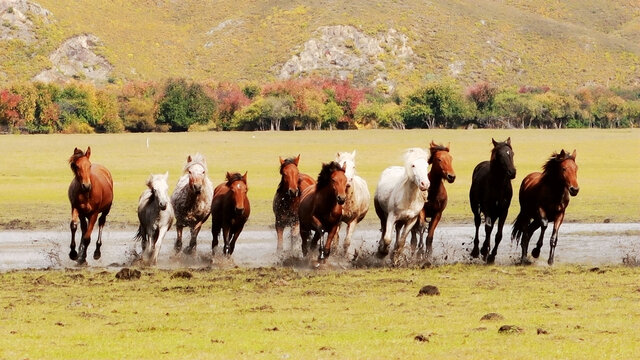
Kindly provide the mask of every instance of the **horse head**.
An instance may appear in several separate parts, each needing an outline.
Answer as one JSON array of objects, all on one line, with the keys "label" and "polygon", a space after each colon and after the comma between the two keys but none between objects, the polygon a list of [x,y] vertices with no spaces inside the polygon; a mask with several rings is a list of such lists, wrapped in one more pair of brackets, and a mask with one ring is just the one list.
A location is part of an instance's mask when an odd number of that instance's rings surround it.
[{"label": "horse head", "polygon": [[244,207],[247,196],[248,189],[247,182],[247,171],[243,176],[238,173],[231,173],[227,172],[226,174],[227,184],[232,194],[235,205],[235,213],[239,215],[243,214],[245,209]]},{"label": "horse head", "polygon": [[283,186],[286,191],[288,196],[292,198],[297,196],[300,194],[299,185],[299,171],[298,166],[300,155],[296,156],[298,157],[285,159],[279,158],[280,162],[280,174],[282,175],[281,186]]},{"label": "horse head", "polygon": [[429,156],[422,148],[410,148],[405,152],[404,156],[406,173],[409,179],[422,191],[428,190],[430,183],[428,176]]},{"label": "horse head", "polygon": [[336,162],[345,169],[345,175],[347,179],[348,185],[349,187],[352,182],[355,175],[355,161],[356,151],[355,149],[352,153],[346,152],[338,152],[335,159]]},{"label": "horse head", "polygon": [[577,175],[578,167],[575,161],[577,154],[575,148],[570,155],[562,149],[561,153],[556,155],[556,160],[560,162],[559,167],[560,167],[561,175],[562,179],[564,180],[565,186],[568,190],[571,196],[576,196],[579,191],[579,186],[577,180]]},{"label": "horse head", "polygon": [[192,158],[190,154],[187,158],[187,162],[185,166],[185,171],[189,176],[189,185],[192,191],[199,195],[205,185],[206,179],[206,163],[203,156],[198,153]]},{"label": "horse head", "polygon": [[90,172],[91,168],[91,163],[89,159],[91,154],[91,149],[89,146],[85,152],[75,147],[73,155],[69,159],[70,166],[77,180],[81,186],[81,190],[86,193],[90,191],[92,187],[91,182]]},{"label": "horse head", "polygon": [[151,191],[153,199],[158,202],[158,207],[162,210],[166,210],[168,203],[169,205],[170,199],[168,193],[168,177],[169,175],[167,171],[165,174],[150,175],[148,179],[146,184]]},{"label": "horse head", "polygon": [[516,170],[513,159],[514,153],[511,144],[510,137],[504,142],[496,142],[492,137],[492,142],[494,147],[492,150],[490,163],[492,167],[500,168],[509,179],[514,179],[516,175]]},{"label": "horse head", "polygon": [[346,200],[347,179],[345,175],[345,168],[333,160],[331,163],[323,163],[321,171],[318,177],[317,185],[317,189],[326,188],[324,187],[330,186],[333,194],[335,194],[337,203],[343,205]]},{"label": "horse head", "polygon": [[432,141],[430,145],[430,155],[429,162],[432,166],[431,171],[442,178],[446,179],[449,183],[453,183],[456,177],[455,172],[452,166],[452,157],[449,152],[450,152],[450,143],[446,146],[438,145]]}]

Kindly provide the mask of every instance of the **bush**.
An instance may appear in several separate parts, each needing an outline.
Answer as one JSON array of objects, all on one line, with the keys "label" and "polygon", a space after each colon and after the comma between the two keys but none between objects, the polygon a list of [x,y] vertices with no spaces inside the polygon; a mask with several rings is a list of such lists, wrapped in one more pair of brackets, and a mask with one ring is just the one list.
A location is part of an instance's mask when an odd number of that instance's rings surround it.
[{"label": "bush", "polygon": [[197,123],[200,124],[206,124],[212,119],[215,108],[214,101],[206,95],[202,86],[195,83],[188,85],[184,79],[179,79],[175,80],[169,80],[165,89],[165,93],[158,106],[158,112],[157,123],[169,125],[170,131],[187,131],[190,125]]}]

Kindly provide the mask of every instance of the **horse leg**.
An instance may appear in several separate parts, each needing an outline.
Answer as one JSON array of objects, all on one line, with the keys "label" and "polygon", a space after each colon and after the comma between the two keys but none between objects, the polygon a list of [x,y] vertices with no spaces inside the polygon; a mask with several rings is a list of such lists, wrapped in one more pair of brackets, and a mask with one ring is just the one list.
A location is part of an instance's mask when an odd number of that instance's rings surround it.
[{"label": "horse leg", "polygon": [[319,250],[319,254],[318,261],[324,263],[329,256],[330,255],[332,243],[335,236],[337,236],[338,230],[339,232],[340,223],[337,223],[339,224],[333,226],[329,232],[327,238],[327,240],[323,247],[321,246]]},{"label": "horse leg", "polygon": [[224,244],[223,249],[223,254],[226,255],[230,255],[229,251],[230,249],[230,240],[231,236],[230,235],[231,231],[230,226],[223,226],[222,231]]},{"label": "horse leg", "polygon": [[[339,231],[341,226],[339,224],[338,226],[338,230],[335,235],[334,241],[331,242],[331,247],[330,251],[333,252],[338,252],[339,242]],[[348,226],[347,224],[347,228],[348,230]]]},{"label": "horse leg", "polygon": [[212,224],[212,256],[215,255],[215,249],[218,245],[219,241],[219,237],[220,231],[221,230],[220,226],[214,224],[213,226]]},{"label": "horse leg", "polygon": [[377,255],[379,258],[383,258],[390,253],[388,249],[391,243],[391,232],[396,221],[396,217],[392,214],[388,214],[386,220],[383,224],[382,229],[383,227],[382,235],[379,244]]},{"label": "horse leg", "polygon": [[[77,261],[78,265],[86,264],[86,260],[87,250],[91,240],[91,234],[97,220],[99,214],[95,213],[90,216],[88,221],[88,225],[86,227],[86,231],[83,232],[79,254],[79,257]],[[82,220],[81,223],[82,226]]]},{"label": "horse leg", "polygon": [[77,225],[79,220],[79,214],[77,210],[78,209],[72,208],[72,219],[70,223],[71,237],[70,251],[69,256],[71,260],[77,260],[78,254],[76,251],[75,234],[77,229]]},{"label": "horse leg", "polygon": [[166,234],[169,229],[168,227],[163,227],[159,229],[156,239],[154,242],[155,244],[153,249],[153,253],[151,259],[151,264],[153,265],[157,265],[157,260],[158,256],[161,246],[163,240]]},{"label": "horse leg", "polygon": [[283,240],[284,226],[278,222],[277,221],[275,225],[277,236],[277,252],[279,253],[283,251]]},{"label": "horse leg", "polygon": [[564,216],[564,212],[561,212],[557,217],[554,222],[553,232],[552,233],[550,240],[550,252],[548,261],[548,265],[553,265],[554,261],[554,254],[558,239],[558,232],[559,228],[563,221]]},{"label": "horse leg", "polygon": [[296,221],[291,227],[290,244],[290,249],[293,249],[295,245],[295,234],[301,235],[300,234],[300,226],[299,222]]},{"label": "horse leg", "polygon": [[97,242],[96,243],[96,248],[93,255],[94,259],[95,260],[96,260],[100,259],[101,255],[101,253],[100,249],[102,244],[102,240],[101,240],[103,228],[106,222],[106,218],[110,210],[110,205],[108,208],[104,210],[98,220],[99,229]]},{"label": "horse leg", "polygon": [[190,255],[193,253],[196,248],[197,244],[197,237],[203,223],[202,222],[198,222],[191,228],[190,235],[190,242],[188,246],[184,249],[184,253]]},{"label": "horse leg", "polygon": [[521,264],[526,265],[530,264],[531,262],[527,257],[528,247],[530,239],[535,231],[541,225],[535,220],[528,225],[525,231],[522,236],[521,243],[522,252],[521,257]]},{"label": "horse leg", "polygon": [[302,252],[304,257],[306,257],[308,250],[308,238],[310,234],[310,232],[307,228],[300,227],[301,245]]},{"label": "horse leg", "polygon": [[490,244],[491,234],[496,218],[494,217],[485,217],[485,239],[483,243],[483,245],[480,251],[483,260],[486,261],[489,253],[490,248]]},{"label": "horse leg", "polygon": [[495,257],[497,256],[497,251],[500,243],[502,239],[503,232],[503,228],[506,218],[506,214],[502,214],[498,219],[498,227],[497,232],[495,237],[495,241],[493,249],[487,259],[487,263],[492,265],[495,261]]},{"label": "horse leg", "polygon": [[473,242],[475,244],[471,253],[472,258],[478,258],[480,252],[479,251],[479,229],[481,222],[481,218],[479,208],[478,211],[474,211],[474,216],[475,234]]},{"label": "horse leg", "polygon": [[425,256],[427,260],[431,261],[432,255],[432,246],[435,230],[442,216],[442,212],[438,212],[440,213],[436,213],[429,223],[427,236],[425,244]]},{"label": "horse leg", "polygon": [[235,229],[230,245],[230,250],[229,255],[232,255],[234,251],[236,242],[239,236],[243,229],[244,225],[244,224]]},{"label": "horse leg", "polygon": [[546,229],[548,225],[548,221],[546,218],[542,218],[541,222],[540,231],[540,235],[535,248],[533,249],[531,253],[532,257],[537,258],[539,257],[540,252],[541,248],[543,245],[543,239]]},{"label": "horse leg", "polygon": [[343,250],[345,255],[349,253],[348,252],[353,234],[355,230],[357,219],[355,219],[350,222],[347,225],[346,233],[343,245]]},{"label": "horse leg", "polygon": [[182,248],[182,238],[183,226],[176,224],[176,232],[177,236],[176,240],[174,244],[174,250],[176,254],[180,252]]},{"label": "horse leg", "polygon": [[396,259],[402,253],[406,239],[409,233],[417,221],[417,217],[405,223],[402,229],[397,228],[396,240],[396,244],[394,249],[393,258]]}]

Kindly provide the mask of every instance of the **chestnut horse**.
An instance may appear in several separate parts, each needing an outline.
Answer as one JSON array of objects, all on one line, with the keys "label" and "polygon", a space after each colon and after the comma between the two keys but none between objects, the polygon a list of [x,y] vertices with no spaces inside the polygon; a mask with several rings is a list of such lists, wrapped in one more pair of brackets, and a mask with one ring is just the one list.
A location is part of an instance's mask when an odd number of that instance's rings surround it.
[{"label": "chestnut horse", "polygon": [[[86,153],[76,147],[69,160],[70,166],[75,178],[71,181],[68,191],[68,195],[72,210],[70,226],[71,232],[71,240],[69,258],[77,261],[78,264],[86,264],[87,249],[91,240],[91,234],[96,221],[98,219],[99,230],[94,257],[95,261],[101,257],[100,249],[102,242],[101,238],[104,225],[112,204],[113,196],[113,182],[111,174],[104,166],[90,163],[91,148],[87,147]],[[82,238],[76,253],[75,236],[78,220],[80,220]]]},{"label": "chestnut horse", "polygon": [[[445,180],[450,183],[454,182],[456,177],[455,172],[452,166],[452,158],[450,154],[450,144],[446,146],[438,145],[432,141],[430,145],[430,155],[428,163],[431,164],[431,169],[428,174],[430,185],[427,195],[427,200],[418,217],[418,222],[414,226],[411,233],[411,247],[412,253],[415,252],[416,242],[418,247],[418,254],[423,253],[426,258],[430,260],[432,253],[432,245],[434,233],[448,202],[448,197],[446,189],[444,185]],[[423,247],[423,239],[427,218],[429,218],[428,232],[426,242]]]},{"label": "chestnut horse", "polygon": [[226,182],[221,183],[215,188],[213,197],[211,210],[212,224],[212,254],[214,254],[215,248],[218,244],[218,239],[221,228],[222,229],[224,242],[223,255],[232,255],[235,247],[235,244],[250,214],[250,204],[247,194],[248,190],[247,183],[247,174],[232,173],[226,172]]},{"label": "chestnut horse", "polygon": [[531,253],[534,258],[538,258],[543,242],[544,234],[549,221],[553,222],[553,231],[549,242],[550,248],[548,264],[552,265],[554,261],[554,253],[558,238],[558,230],[563,221],[565,212],[571,196],[576,196],[580,190],[577,180],[576,150],[569,154],[563,150],[559,153],[554,153],[544,165],[542,173],[535,172],[528,175],[522,181],[519,193],[520,211],[514,223],[512,231],[512,240],[520,240],[522,249],[521,263],[529,263],[526,257],[530,238],[535,230],[540,229],[540,235],[536,246]]},{"label": "chestnut horse", "polygon": [[[316,247],[320,239],[318,262],[325,262],[330,253],[331,244],[340,226],[342,215],[342,207],[346,199],[347,179],[345,175],[345,169],[334,161],[323,165],[316,184],[308,187],[302,194],[300,204],[298,209],[300,228],[300,233],[302,240],[302,252],[305,257],[307,253],[307,242],[312,230],[315,232],[312,241],[312,249]],[[329,232],[326,243],[323,243],[323,232]]]},{"label": "chestnut horse", "polygon": [[277,234],[277,252],[283,251],[283,235],[285,227],[290,226],[292,234],[299,234],[298,211],[297,212],[301,193],[308,187],[315,184],[315,180],[310,176],[299,172],[298,166],[300,155],[296,156],[298,157],[285,159],[279,158],[281,179],[273,199],[273,210],[275,217],[275,226]]},{"label": "chestnut horse", "polygon": [[[511,182],[516,177],[516,171],[513,161],[514,153],[511,144],[510,137],[504,142],[497,142],[492,138],[493,147],[490,160],[479,163],[473,171],[472,182],[469,195],[471,209],[474,215],[475,232],[474,245],[471,255],[474,259],[481,253],[484,260],[490,264],[494,262],[499,244],[502,238],[503,227],[507,216],[513,192]],[[479,228],[481,221],[481,212],[485,217],[485,239],[481,250],[479,252]],[[491,233],[496,220],[498,220],[498,228],[493,249],[489,255]]]}]

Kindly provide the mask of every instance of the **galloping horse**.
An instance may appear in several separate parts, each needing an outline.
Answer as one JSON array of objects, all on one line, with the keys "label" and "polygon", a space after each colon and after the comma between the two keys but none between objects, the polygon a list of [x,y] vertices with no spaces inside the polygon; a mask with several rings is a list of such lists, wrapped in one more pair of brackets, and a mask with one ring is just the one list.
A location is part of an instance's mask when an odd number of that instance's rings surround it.
[{"label": "galloping horse", "polygon": [[[412,254],[415,250],[417,241],[419,252],[424,252],[425,258],[430,259],[432,254],[432,245],[434,233],[448,202],[448,197],[446,189],[444,185],[445,180],[450,183],[454,182],[456,177],[455,172],[452,166],[452,158],[450,154],[450,145],[444,146],[435,144],[432,140],[430,147],[430,153],[429,164],[431,164],[431,169],[428,174],[430,185],[427,195],[427,200],[419,215],[418,220],[411,232],[411,242]],[[428,234],[423,249],[423,238],[426,225],[426,218],[430,218],[428,229]],[[419,236],[419,242],[416,240]]]},{"label": "galloping horse", "polygon": [[214,254],[215,248],[218,244],[218,239],[221,228],[222,229],[224,242],[223,255],[232,255],[235,247],[235,244],[250,214],[250,204],[247,194],[248,189],[247,184],[247,174],[232,173],[226,172],[226,182],[221,183],[215,188],[213,197],[211,210],[212,216],[212,254]]},{"label": "galloping horse", "polygon": [[184,249],[184,253],[189,254],[193,253],[197,245],[197,237],[201,227],[211,214],[211,205],[213,194],[213,187],[211,182],[207,176],[207,166],[205,157],[198,153],[192,158],[189,154],[181,176],[171,197],[171,202],[175,213],[177,237],[174,247],[176,253],[180,251],[182,247],[182,231],[184,227],[189,226],[191,230],[189,245]]},{"label": "galloping horse", "polygon": [[275,217],[275,226],[277,234],[277,252],[283,251],[283,235],[285,227],[290,226],[292,235],[299,233],[298,224],[298,207],[301,193],[308,187],[316,183],[312,177],[306,174],[299,172],[298,166],[300,155],[296,156],[298,157],[285,159],[279,158],[281,179],[273,199],[273,210]]},{"label": "galloping horse", "polygon": [[[489,265],[494,262],[499,244],[502,238],[503,227],[507,216],[512,196],[512,188],[511,181],[516,175],[516,170],[513,161],[514,154],[509,137],[505,142],[497,142],[492,138],[493,147],[490,160],[479,163],[474,169],[472,177],[472,183],[469,195],[471,209],[474,215],[475,230],[474,245],[471,255],[476,259],[480,252]],[[479,228],[481,221],[480,213],[484,214],[485,222],[485,239],[481,251],[479,251]],[[489,255],[491,233],[496,220],[498,220],[498,228],[495,238],[494,248]]]},{"label": "galloping horse", "polygon": [[554,252],[558,239],[558,230],[563,221],[565,212],[571,196],[576,196],[580,190],[577,181],[576,149],[570,155],[563,150],[559,153],[554,153],[544,165],[542,173],[538,172],[531,173],[524,178],[519,191],[520,211],[514,223],[512,231],[512,239],[521,240],[522,254],[521,263],[528,263],[527,252],[529,241],[535,230],[540,227],[540,236],[536,246],[531,253],[534,258],[538,258],[543,242],[543,237],[549,221],[554,223],[553,230],[550,240],[550,248],[548,264],[552,266],[554,259]]},{"label": "galloping horse", "polygon": [[355,160],[356,150],[352,152],[338,152],[335,161],[345,169],[345,174],[347,178],[347,197],[342,209],[342,221],[347,225],[346,234],[343,245],[344,252],[347,253],[356,224],[360,222],[368,212],[370,200],[370,195],[366,181],[355,173]]},{"label": "galloping horse", "polygon": [[141,240],[143,261],[148,262],[152,265],[156,264],[162,241],[174,222],[174,214],[168,193],[168,172],[162,175],[150,175],[146,183],[148,188],[144,190],[139,199],[138,210],[138,218],[140,223],[136,238]]},{"label": "galloping horse", "polygon": [[395,227],[396,233],[396,243],[393,255],[393,259],[401,253],[407,236],[417,220],[418,215],[426,201],[426,193],[430,184],[428,176],[429,156],[422,148],[409,148],[404,155],[404,166],[395,166],[389,167],[382,172],[374,197],[375,210],[380,220],[382,233],[377,254],[381,259],[388,254],[388,248],[391,243],[391,234]]},{"label": "galloping horse", "polygon": [[[305,257],[307,253],[307,242],[312,230],[315,232],[312,241],[312,249],[320,242],[318,261],[325,262],[330,253],[331,247],[331,243],[339,228],[342,215],[342,206],[345,202],[346,198],[347,179],[345,175],[345,169],[335,162],[331,162],[323,165],[318,177],[317,184],[310,186],[302,193],[300,204],[298,209],[300,229],[300,233],[302,240],[302,252]],[[326,243],[323,244],[323,232],[329,232]]]},{"label": "galloping horse", "polygon": [[[104,225],[112,204],[113,196],[113,182],[111,174],[105,167],[98,164],[92,164],[89,159],[91,154],[91,148],[87,147],[86,153],[76,147],[69,160],[70,166],[74,174],[74,178],[71,182],[68,191],[68,195],[72,210],[70,226],[71,232],[71,240],[69,258],[77,261],[78,265],[86,263],[86,257],[92,231],[96,221],[98,219],[99,230],[94,257],[95,261],[101,257],[100,249],[102,242],[101,238]],[[82,237],[78,250],[80,254],[76,253],[75,236],[78,220],[80,220]]]}]

